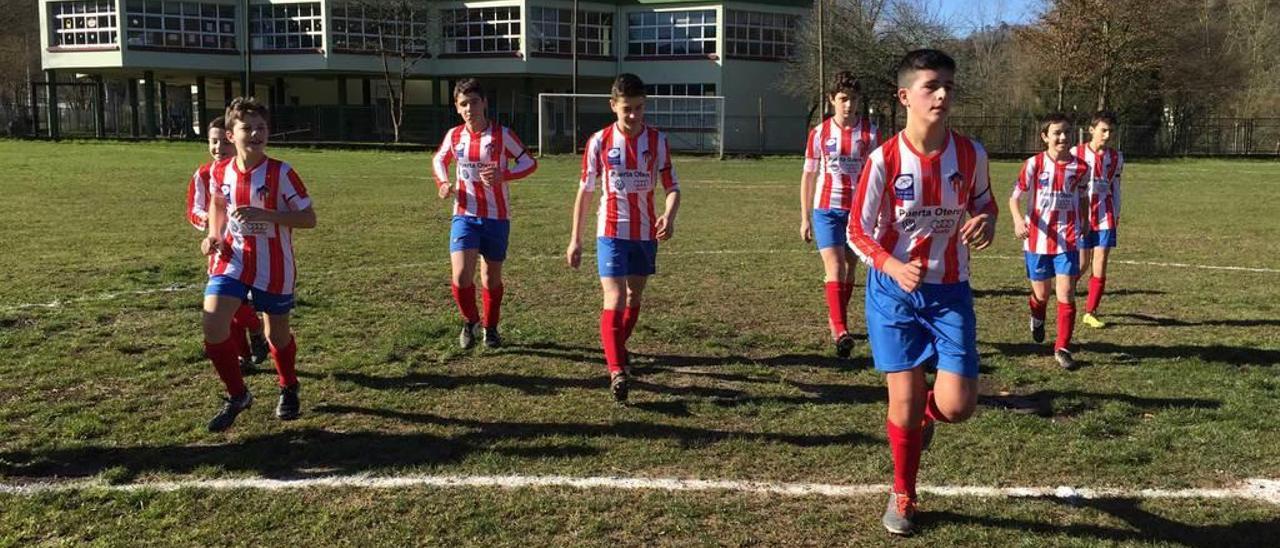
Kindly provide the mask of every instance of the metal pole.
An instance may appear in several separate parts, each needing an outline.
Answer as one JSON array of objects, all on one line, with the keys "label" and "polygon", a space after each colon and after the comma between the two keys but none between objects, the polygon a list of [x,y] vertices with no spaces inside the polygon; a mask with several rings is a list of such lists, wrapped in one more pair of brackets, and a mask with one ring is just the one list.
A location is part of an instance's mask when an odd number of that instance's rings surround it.
[{"label": "metal pole", "polygon": [[718,101],[719,113],[720,136],[719,143],[719,159],[723,161],[725,154],[725,137],[726,133],[725,126],[725,102],[723,98]]},{"label": "metal pole", "polygon": [[95,137],[102,140],[106,137],[105,108],[105,86],[102,75],[98,75],[93,78],[94,88],[95,126]]},{"label": "metal pole", "polygon": [[818,102],[819,120],[824,119],[826,112],[826,105],[825,96],[823,90],[825,86],[825,70],[824,66],[825,50],[824,40],[825,32],[824,5],[826,0],[818,0],[817,14],[818,34],[818,54],[817,58],[818,78]]},{"label": "metal pole", "polygon": [[48,121],[48,134],[49,138],[56,140],[60,138],[60,125],[57,88],[56,79],[57,71],[50,69],[45,70],[47,86],[46,89],[46,106]]},{"label": "metal pole", "polygon": [[241,85],[242,96],[247,97],[254,95],[253,89],[252,72],[252,34],[250,8],[250,0],[243,0],[242,5],[242,20],[244,31],[244,43],[241,47],[242,55],[244,61]]},{"label": "metal pole", "polygon": [[578,55],[578,18],[579,4],[578,0],[574,0],[572,5],[571,28],[572,85],[571,86],[572,93],[576,95],[571,99],[572,137],[572,145],[571,154],[576,154],[577,150],[578,124],[578,114],[577,103],[579,64]]}]

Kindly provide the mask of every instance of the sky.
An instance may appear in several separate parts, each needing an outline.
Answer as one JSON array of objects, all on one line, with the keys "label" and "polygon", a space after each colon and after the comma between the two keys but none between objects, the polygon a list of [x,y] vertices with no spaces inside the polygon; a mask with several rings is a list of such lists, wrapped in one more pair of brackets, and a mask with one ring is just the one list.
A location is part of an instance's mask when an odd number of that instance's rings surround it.
[{"label": "sky", "polygon": [[1012,24],[1026,23],[1035,19],[1036,14],[1043,4],[1045,0],[922,0],[938,12],[941,17],[949,24],[953,32],[961,36],[968,34],[975,26],[986,25],[996,25],[1003,21]]}]

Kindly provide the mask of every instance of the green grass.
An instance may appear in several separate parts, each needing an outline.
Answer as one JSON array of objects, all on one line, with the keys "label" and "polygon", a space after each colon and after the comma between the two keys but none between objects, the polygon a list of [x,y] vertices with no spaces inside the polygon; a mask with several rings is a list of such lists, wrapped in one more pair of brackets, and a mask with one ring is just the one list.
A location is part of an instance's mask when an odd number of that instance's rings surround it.
[{"label": "green grass", "polygon": [[[200,347],[198,235],[181,220],[186,179],[202,159],[199,145],[0,143],[0,272],[0,482],[13,483],[85,477],[121,482],[198,477],[291,477],[356,473],[620,475],[881,484],[891,473],[883,432],[885,392],[861,345],[852,364],[829,358],[819,260],[798,237],[798,159],[731,161],[677,159],[685,199],[674,241],[663,245],[633,346],[643,373],[631,407],[619,409],[608,398],[597,336],[599,289],[591,260],[578,272],[563,265],[577,160],[545,158],[539,171],[513,190],[514,219],[503,326],[509,349],[460,353],[454,346],[458,324],[448,288],[448,207],[433,196],[427,154],[277,150],[300,171],[315,200],[320,227],[297,235],[300,275],[296,319],[305,416],[288,425],[271,418],[273,374],[249,377],[259,402],[224,436],[203,431],[220,387]],[[1113,264],[1102,312],[1113,327],[1078,332],[1080,371],[1059,372],[1046,347],[1031,345],[1024,331],[1026,281],[1007,219],[1002,219],[996,247],[976,256],[973,264],[985,403],[971,422],[942,428],[924,463],[920,481],[931,484],[1161,487],[1226,486],[1246,478],[1280,476],[1280,274]],[[0,497],[0,544],[39,542],[263,543],[308,540],[323,543],[730,543],[880,543],[880,497],[843,499],[549,489],[375,491],[342,489],[279,492],[71,493]],[[1131,163],[1126,174],[1124,221],[1116,259],[1276,268],[1280,163],[1199,160]],[[1099,501],[1076,507],[1045,500],[928,499],[924,508],[933,513],[916,542],[936,544],[1277,543],[1277,508],[1224,501]],[[997,196],[1006,197],[1017,163],[993,164]],[[1005,410],[997,398],[1012,394],[1038,415]],[[859,296],[851,313],[854,331],[864,331]],[[66,306],[15,308],[58,300]],[[189,289],[136,294],[173,285]]]}]

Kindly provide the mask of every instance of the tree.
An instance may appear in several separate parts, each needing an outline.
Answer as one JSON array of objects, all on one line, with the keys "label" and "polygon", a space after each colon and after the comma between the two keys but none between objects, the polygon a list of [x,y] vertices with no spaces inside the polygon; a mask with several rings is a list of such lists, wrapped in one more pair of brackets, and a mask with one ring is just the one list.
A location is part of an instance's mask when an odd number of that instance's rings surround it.
[{"label": "tree", "polygon": [[6,29],[0,36],[0,132],[22,131],[29,112],[28,100],[30,83],[40,69],[39,46],[39,22],[36,2],[13,2],[0,12],[0,28]]},{"label": "tree", "polygon": [[429,54],[429,44],[433,43],[431,29],[436,28],[434,12],[429,10],[425,3],[411,0],[356,0],[349,3],[347,9],[350,14],[360,9],[366,22],[366,35],[371,30],[376,31],[377,40],[376,51],[380,58],[384,80],[388,91],[388,99],[394,142],[400,142],[408,80],[414,66]]}]

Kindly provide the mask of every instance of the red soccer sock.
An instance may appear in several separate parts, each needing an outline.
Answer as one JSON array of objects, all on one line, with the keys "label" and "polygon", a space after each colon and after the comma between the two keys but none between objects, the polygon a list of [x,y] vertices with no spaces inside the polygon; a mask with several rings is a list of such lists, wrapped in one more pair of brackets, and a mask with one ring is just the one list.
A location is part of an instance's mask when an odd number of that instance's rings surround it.
[{"label": "red soccer sock", "polygon": [[628,307],[624,309],[622,318],[623,326],[623,330],[622,339],[625,344],[629,339],[632,334],[637,323],[640,312],[640,306]]},{"label": "red soccer sock", "polygon": [[603,309],[600,318],[600,334],[608,371],[613,372],[622,371],[623,352],[624,344],[622,338],[623,324],[622,326],[623,312],[618,310]]},{"label": "red soccer sock", "polygon": [[1037,301],[1033,294],[1028,301],[1031,316],[1043,322],[1046,316],[1047,301]]},{"label": "red soccer sock", "polygon": [[232,337],[219,343],[204,342],[206,356],[210,359],[218,375],[222,381],[229,395],[235,399],[247,392],[239,366],[239,356],[236,345]]},{"label": "red soccer sock", "polygon": [[504,293],[504,285],[498,285],[493,287],[485,288],[482,291],[482,297],[484,312],[484,324],[486,328],[491,328],[495,327],[499,324],[501,305]]},{"label": "red soccer sock", "polygon": [[263,329],[262,321],[261,320],[252,306],[246,303],[242,303],[235,313],[233,320],[233,325],[238,324],[251,333],[261,333]]},{"label": "red soccer sock", "polygon": [[296,385],[298,381],[296,373],[296,338],[291,337],[290,341],[283,349],[279,349],[272,345],[270,347],[270,353],[277,370],[279,385],[281,388]]},{"label": "red soccer sock", "polygon": [[927,394],[925,411],[925,415],[928,420],[946,423],[952,423],[940,410],[937,406],[935,398],[934,391],[930,390]]},{"label": "red soccer sock", "polygon": [[477,309],[475,297],[475,286],[461,287],[454,285],[452,287],[452,294],[464,319],[468,323],[477,323],[479,320],[479,313]]},{"label": "red soccer sock", "polygon": [[1099,305],[1105,291],[1106,277],[1091,277],[1089,284],[1089,289],[1086,306],[1086,312],[1090,314],[1095,313]]},{"label": "red soccer sock", "polygon": [[841,283],[841,298],[847,314],[848,306],[849,302],[850,302],[854,287],[854,283],[850,281]]},{"label": "red soccer sock", "polygon": [[887,420],[886,427],[894,465],[894,484],[893,489],[895,493],[906,494],[911,497],[916,497],[916,484],[922,449],[922,431],[919,426],[909,429],[901,427]]},{"label": "red soccer sock", "polygon": [[845,291],[841,282],[825,282],[825,293],[829,316],[829,322],[832,332],[833,338],[848,331],[847,326],[847,312],[846,307],[847,303],[844,297]]},{"label": "red soccer sock", "polygon": [[1073,303],[1069,303],[1059,302],[1057,310],[1057,337],[1055,345],[1055,350],[1069,348],[1070,342],[1073,334],[1075,321],[1075,307]]}]

